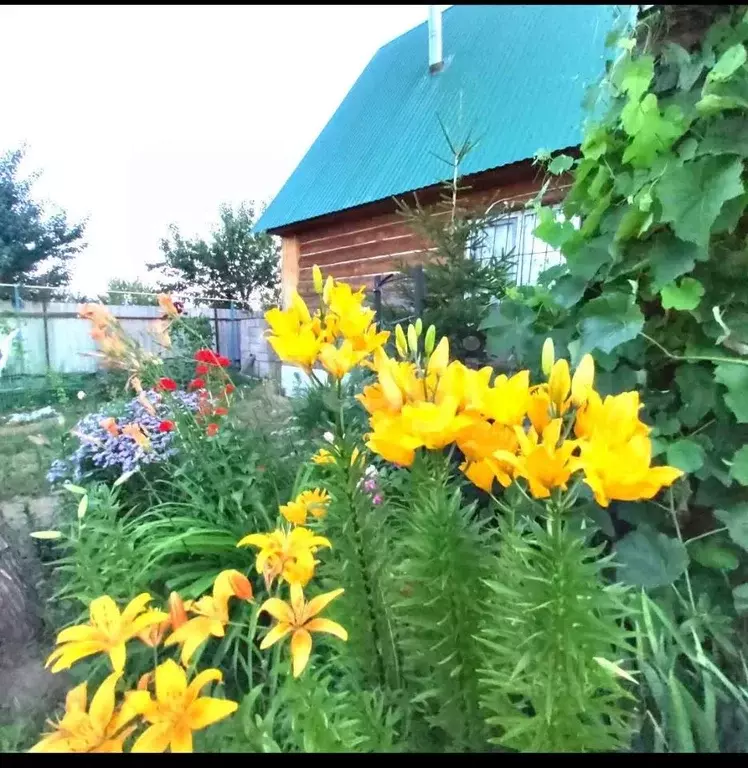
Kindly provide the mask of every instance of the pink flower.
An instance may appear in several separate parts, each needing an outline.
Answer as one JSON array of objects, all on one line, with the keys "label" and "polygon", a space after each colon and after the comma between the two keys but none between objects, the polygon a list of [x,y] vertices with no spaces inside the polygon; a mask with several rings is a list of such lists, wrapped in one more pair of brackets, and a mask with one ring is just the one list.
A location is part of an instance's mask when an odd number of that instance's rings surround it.
[{"label": "pink flower", "polygon": [[372,499],[372,503],[375,505],[379,505],[383,502],[383,498],[380,494],[376,494]]}]

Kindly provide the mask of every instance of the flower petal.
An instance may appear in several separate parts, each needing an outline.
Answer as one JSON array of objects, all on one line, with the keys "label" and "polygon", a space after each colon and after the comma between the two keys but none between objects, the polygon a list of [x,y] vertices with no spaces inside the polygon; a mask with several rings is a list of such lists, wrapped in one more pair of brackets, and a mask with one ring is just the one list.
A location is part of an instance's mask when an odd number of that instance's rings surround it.
[{"label": "flower petal", "polygon": [[186,721],[190,729],[197,730],[204,728],[221,720],[230,715],[238,709],[238,703],[233,701],[223,699],[208,697],[202,697],[194,701],[188,708],[186,714]]},{"label": "flower petal", "polygon": [[129,639],[138,634],[148,627],[168,620],[169,614],[160,610],[152,610],[137,616],[126,628],[126,638]]},{"label": "flower petal", "polygon": [[343,587],[330,592],[317,596],[310,600],[307,604],[304,611],[305,619],[313,617],[319,613],[333,600],[344,592]]},{"label": "flower petal", "polygon": [[65,709],[66,714],[81,712],[85,712],[87,705],[87,683],[84,682],[69,691],[66,696]]},{"label": "flower petal", "polygon": [[346,642],[348,638],[348,632],[338,623],[324,618],[313,618],[304,625],[305,629],[310,632],[321,632],[331,634]]},{"label": "flower petal", "polygon": [[126,658],[126,647],[124,642],[121,642],[109,649],[109,655],[112,665],[114,671],[121,673],[124,669]]},{"label": "flower petal", "polygon": [[286,622],[280,622],[269,631],[263,639],[260,645],[260,650],[265,650],[280,640],[293,630],[293,626]]},{"label": "flower petal", "polygon": [[90,719],[92,723],[103,736],[112,719],[115,706],[115,688],[122,674],[116,671],[108,676],[102,683],[94,695],[91,701],[89,712]]},{"label": "flower petal", "polygon": [[254,546],[264,549],[270,542],[270,536],[266,534],[257,533],[248,535],[239,540],[239,541],[236,545],[237,547]]},{"label": "flower petal", "polygon": [[181,667],[173,660],[169,659],[158,666],[155,672],[155,683],[156,697],[159,702],[163,702],[170,699],[182,696],[187,691],[187,682],[185,670]]},{"label": "flower petal", "polygon": [[193,752],[193,745],[192,732],[189,727],[179,724],[174,729],[171,735],[170,750],[173,753],[189,753]]},{"label": "flower petal", "polygon": [[188,704],[192,703],[197,698],[204,687],[211,682],[220,682],[223,678],[222,672],[217,669],[206,669],[197,674],[187,687],[186,702]]},{"label": "flower petal", "polygon": [[137,615],[143,612],[146,606],[152,599],[151,595],[147,592],[143,592],[130,601],[129,603],[122,613],[122,620],[123,624],[127,624],[134,620]]},{"label": "flower petal", "polygon": [[293,623],[294,619],[293,612],[288,604],[278,598],[269,598],[260,607],[259,612],[265,611],[277,620],[282,622]]},{"label": "flower petal", "polygon": [[304,629],[297,629],[294,633],[291,640],[291,649],[293,676],[298,677],[301,675],[308,662],[312,647],[312,639],[310,633]]},{"label": "flower petal", "polygon": [[144,732],[135,742],[130,751],[133,753],[160,753],[165,752],[170,742],[172,731],[170,723],[161,723],[148,727]]},{"label": "flower petal", "polygon": [[72,642],[79,642],[100,639],[100,633],[98,629],[89,625],[78,625],[69,627],[60,631],[57,636],[56,641],[57,644]]},{"label": "flower petal", "polygon": [[111,597],[104,595],[91,601],[89,608],[91,621],[92,624],[108,636],[113,636],[119,634],[121,623],[121,617],[119,609],[114,601]]},{"label": "flower petal", "polygon": [[51,669],[52,673],[56,673],[63,670],[67,669],[76,662],[86,657],[106,650],[102,643],[97,641],[89,641],[77,643],[69,643],[55,650],[48,659],[45,665],[47,668],[53,661],[55,662]]}]

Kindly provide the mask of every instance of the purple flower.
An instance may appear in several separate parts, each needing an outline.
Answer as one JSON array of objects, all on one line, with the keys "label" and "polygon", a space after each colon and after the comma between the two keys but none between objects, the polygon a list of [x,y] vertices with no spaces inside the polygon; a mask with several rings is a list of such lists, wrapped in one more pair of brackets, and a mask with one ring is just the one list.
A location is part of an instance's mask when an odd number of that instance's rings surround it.
[{"label": "purple flower", "polygon": [[[67,479],[79,481],[89,476],[97,470],[113,469],[120,474],[138,469],[142,466],[162,462],[175,454],[176,450],[173,445],[174,432],[160,432],[159,423],[174,414],[157,393],[151,390],[144,394],[155,410],[155,416],[148,412],[137,398],[126,404],[121,414],[116,416],[102,411],[87,415],[79,421],[73,431],[80,441],[79,447],[67,458],[54,461],[47,474],[47,479],[51,484]],[[172,401],[177,410],[196,412],[198,407],[197,395],[176,390],[172,396]],[[149,439],[150,445],[148,451],[140,446],[130,437],[121,433],[121,428],[128,424],[138,424]],[[117,429],[115,434],[104,428],[101,422],[108,418],[114,418]]]}]

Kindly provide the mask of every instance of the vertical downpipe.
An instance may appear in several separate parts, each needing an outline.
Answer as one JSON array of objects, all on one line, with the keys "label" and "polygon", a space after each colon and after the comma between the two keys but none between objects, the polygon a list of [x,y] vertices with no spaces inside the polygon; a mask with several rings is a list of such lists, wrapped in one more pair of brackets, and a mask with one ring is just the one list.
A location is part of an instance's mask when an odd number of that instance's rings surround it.
[{"label": "vertical downpipe", "polygon": [[443,67],[442,15],[440,6],[428,5],[428,33],[429,55],[429,71],[433,74],[440,71]]}]

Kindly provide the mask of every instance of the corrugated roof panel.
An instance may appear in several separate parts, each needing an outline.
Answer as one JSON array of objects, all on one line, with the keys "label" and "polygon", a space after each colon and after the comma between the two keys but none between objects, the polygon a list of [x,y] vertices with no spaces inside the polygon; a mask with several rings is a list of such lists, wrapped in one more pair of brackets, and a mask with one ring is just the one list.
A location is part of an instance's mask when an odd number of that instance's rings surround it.
[{"label": "corrugated roof panel", "polygon": [[428,69],[428,27],[422,24],[380,48],[300,163],[256,225],[258,230],[269,230],[435,184],[449,177],[449,168],[442,159],[449,154],[438,119],[457,143],[469,136],[478,144],[461,165],[465,175],[527,159],[539,149],[557,150],[580,143],[585,88],[598,79],[604,70],[606,38],[621,11],[618,6],[452,6],[443,13],[444,68],[433,76]]}]

